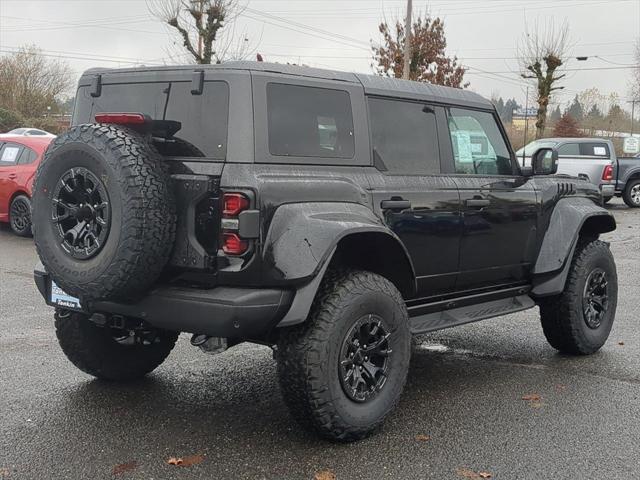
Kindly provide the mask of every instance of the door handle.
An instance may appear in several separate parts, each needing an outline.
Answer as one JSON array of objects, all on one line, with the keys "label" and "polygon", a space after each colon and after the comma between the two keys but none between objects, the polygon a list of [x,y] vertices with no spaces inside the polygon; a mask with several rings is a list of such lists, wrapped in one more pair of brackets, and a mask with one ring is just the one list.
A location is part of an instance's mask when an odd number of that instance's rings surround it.
[{"label": "door handle", "polygon": [[17,174],[12,173],[8,175],[8,178],[13,180],[14,179],[18,178],[17,177]]},{"label": "door handle", "polygon": [[411,208],[411,202],[407,200],[401,199],[392,199],[388,200],[383,200],[380,205],[383,210],[390,210],[394,211],[398,210],[403,210]]},{"label": "door handle", "polygon": [[490,205],[490,200],[488,199],[484,199],[475,198],[471,199],[466,199],[465,203],[467,207],[480,208],[485,207]]}]

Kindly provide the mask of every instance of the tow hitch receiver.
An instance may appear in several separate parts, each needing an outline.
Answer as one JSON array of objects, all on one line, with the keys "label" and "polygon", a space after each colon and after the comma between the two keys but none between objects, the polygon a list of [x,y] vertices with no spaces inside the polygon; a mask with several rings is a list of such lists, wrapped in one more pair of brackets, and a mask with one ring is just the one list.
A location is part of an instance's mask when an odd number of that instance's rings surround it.
[{"label": "tow hitch receiver", "polygon": [[226,338],[215,337],[209,336],[202,334],[194,334],[191,339],[191,344],[198,347],[205,353],[212,355],[218,354],[224,352],[228,347],[228,343]]}]

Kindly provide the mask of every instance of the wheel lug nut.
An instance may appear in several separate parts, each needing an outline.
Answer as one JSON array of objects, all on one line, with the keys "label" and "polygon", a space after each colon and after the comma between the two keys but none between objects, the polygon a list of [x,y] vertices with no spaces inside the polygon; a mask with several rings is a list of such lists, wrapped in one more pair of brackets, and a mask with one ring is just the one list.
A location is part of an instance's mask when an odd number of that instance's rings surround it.
[{"label": "wheel lug nut", "polygon": [[361,366],[359,366],[359,370],[361,370],[362,372],[363,368],[362,366]]}]

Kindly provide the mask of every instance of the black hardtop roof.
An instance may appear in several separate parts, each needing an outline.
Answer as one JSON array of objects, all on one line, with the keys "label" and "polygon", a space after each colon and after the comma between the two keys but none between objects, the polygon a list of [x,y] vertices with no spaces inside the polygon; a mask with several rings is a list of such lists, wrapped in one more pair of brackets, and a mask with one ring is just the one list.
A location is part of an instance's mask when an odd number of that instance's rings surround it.
[{"label": "black hardtop roof", "polygon": [[90,84],[90,78],[96,75],[153,74],[160,80],[164,73],[178,72],[183,73],[198,70],[212,71],[219,70],[238,70],[276,73],[284,75],[331,80],[362,84],[365,94],[422,100],[432,102],[493,109],[491,102],[483,97],[471,91],[462,89],[381,76],[346,72],[302,66],[264,62],[244,61],[235,61],[216,65],[191,65],[148,67],[140,67],[124,69],[106,69],[96,68],[85,71],[81,79],[80,84]]}]

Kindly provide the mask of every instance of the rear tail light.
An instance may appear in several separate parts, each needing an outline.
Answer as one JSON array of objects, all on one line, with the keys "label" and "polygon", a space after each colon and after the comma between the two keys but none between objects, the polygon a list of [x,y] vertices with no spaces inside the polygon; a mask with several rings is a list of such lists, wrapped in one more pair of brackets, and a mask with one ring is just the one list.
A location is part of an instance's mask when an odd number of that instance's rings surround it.
[{"label": "rear tail light", "polygon": [[249,209],[250,205],[249,199],[245,194],[237,192],[227,192],[223,194],[223,214],[222,225],[223,229],[222,236],[222,248],[225,254],[230,255],[243,255],[249,248],[249,241],[241,238],[238,233],[238,215],[245,210]]},{"label": "rear tail light", "polygon": [[150,120],[143,114],[139,113],[99,113],[95,115],[95,119],[97,123],[113,124],[124,125],[143,125]]},{"label": "rear tail light", "polygon": [[223,235],[223,245],[222,247],[224,252],[229,255],[240,255],[246,252],[249,246],[248,241],[241,239],[236,233],[226,232]]},{"label": "rear tail light", "polygon": [[223,215],[226,217],[235,217],[244,210],[249,209],[249,200],[244,194],[240,193],[225,193],[223,197]]},{"label": "rear tail light", "polygon": [[606,165],[603,170],[602,176],[602,180],[608,181],[613,180],[613,166],[611,165]]}]

